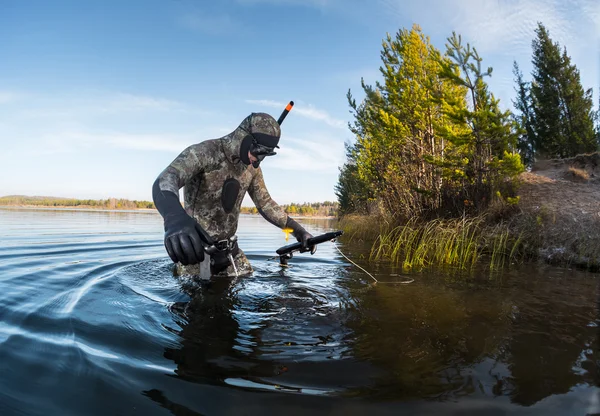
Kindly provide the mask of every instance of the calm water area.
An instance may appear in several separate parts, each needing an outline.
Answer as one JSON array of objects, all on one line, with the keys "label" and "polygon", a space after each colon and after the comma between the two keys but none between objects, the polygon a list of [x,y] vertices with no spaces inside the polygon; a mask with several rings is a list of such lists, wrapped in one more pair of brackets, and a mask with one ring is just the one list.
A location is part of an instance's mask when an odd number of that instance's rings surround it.
[{"label": "calm water area", "polygon": [[[252,276],[201,283],[172,276],[172,264],[164,249],[162,220],[156,212],[0,208],[0,415],[344,415],[453,414],[584,415],[600,413],[598,322],[599,275],[549,266],[525,265],[492,275],[484,270],[468,276],[429,272],[411,274],[412,284],[373,283],[372,278],[341,255],[338,249],[381,281],[400,282],[405,276],[397,268],[367,262],[368,246],[346,239],[320,244],[315,254],[296,254],[284,269],[274,257],[276,249],[288,243],[283,232],[258,216],[241,215],[238,231],[239,242],[255,269]],[[335,229],[333,220],[298,219],[314,235]]]}]

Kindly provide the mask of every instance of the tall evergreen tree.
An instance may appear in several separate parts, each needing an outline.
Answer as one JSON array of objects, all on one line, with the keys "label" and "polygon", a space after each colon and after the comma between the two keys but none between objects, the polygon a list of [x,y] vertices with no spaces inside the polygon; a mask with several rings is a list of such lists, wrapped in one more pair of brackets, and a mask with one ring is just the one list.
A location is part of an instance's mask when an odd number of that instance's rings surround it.
[{"label": "tall evergreen tree", "polygon": [[596,113],[595,111],[596,131],[596,141],[598,145],[599,149],[600,147],[600,95],[599,93],[598,107]]},{"label": "tall evergreen tree", "polygon": [[513,65],[513,73],[515,77],[517,98],[512,101],[514,106],[518,112],[514,117],[517,124],[518,132],[518,149],[524,163],[529,166],[535,161],[535,152],[539,145],[535,142],[536,136],[532,124],[533,117],[529,83],[523,80],[523,75],[518,66],[516,60]]},{"label": "tall evergreen tree", "polygon": [[532,41],[533,55],[532,61],[534,69],[532,75],[531,93],[533,113],[532,125],[536,135],[535,142],[537,146],[536,152],[543,157],[562,157],[562,150],[566,147],[562,136],[560,99],[557,80],[560,76],[561,58],[558,44],[553,44],[545,27],[539,23],[536,32],[537,38]]},{"label": "tall evergreen tree", "polygon": [[437,133],[438,126],[449,123],[438,97],[443,91],[445,95],[454,95],[457,101],[464,100],[464,91],[450,82],[440,77],[440,62],[446,60],[431,44],[418,25],[414,25],[411,30],[399,30],[394,38],[388,35],[382,46],[380,71],[384,82],[377,82],[374,87],[362,84],[366,97],[358,106],[349,91],[348,100],[355,116],[355,121],[351,129],[357,138],[356,156],[357,176],[372,186],[376,194],[390,213],[404,217],[418,215],[437,209],[440,205],[443,174],[441,166],[427,162],[431,157],[444,157],[447,143]]},{"label": "tall evergreen tree", "polygon": [[466,89],[468,98],[468,107],[449,105],[446,110],[448,117],[460,126],[466,126],[466,130],[458,132],[447,131],[444,136],[454,145],[453,149],[465,160],[462,193],[479,209],[484,208],[491,199],[493,193],[505,178],[515,176],[523,170],[520,156],[516,152],[517,139],[510,111],[500,111],[499,102],[489,90],[484,78],[491,76],[492,71],[491,67],[483,71],[481,66],[482,58],[478,55],[477,50],[468,44],[464,47],[460,37],[453,33],[452,37],[448,38],[447,55],[453,60],[443,64],[443,77]]},{"label": "tall evergreen tree", "polygon": [[532,126],[536,136],[537,152],[546,157],[557,157],[561,158],[573,156],[579,153],[597,150],[598,144],[594,133],[593,116],[592,89],[584,91],[580,81],[579,71],[571,61],[565,49],[561,52],[559,44],[552,41],[547,29],[539,22],[536,31],[537,38],[532,41],[533,53],[533,80],[531,86],[531,93],[533,113]]}]

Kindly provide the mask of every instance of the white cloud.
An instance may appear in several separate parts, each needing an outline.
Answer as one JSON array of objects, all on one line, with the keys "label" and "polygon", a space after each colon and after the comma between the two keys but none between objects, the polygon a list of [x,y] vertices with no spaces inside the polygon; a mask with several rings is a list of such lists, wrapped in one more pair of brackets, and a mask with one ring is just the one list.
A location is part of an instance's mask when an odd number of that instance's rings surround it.
[{"label": "white cloud", "polygon": [[592,24],[592,27],[595,28],[596,39],[600,38],[600,3],[596,0],[587,0],[583,1],[582,10],[583,15],[587,17]]},{"label": "white cloud", "polygon": [[81,129],[61,130],[35,137],[36,145],[30,150],[30,154],[37,155],[52,155],[62,153],[76,153],[84,149],[92,148],[105,150],[108,148],[119,149],[153,151],[163,151],[177,154],[196,141],[192,136],[165,134],[133,134],[121,132],[104,132]]},{"label": "white cloud", "polygon": [[[514,0],[510,1],[488,0],[434,0],[429,2],[429,7],[422,7],[422,3],[409,3],[399,0],[379,0],[380,5],[388,16],[397,21],[404,21],[409,15],[414,22],[444,31],[447,38],[453,30],[462,35],[465,42],[469,42],[480,52],[499,52],[513,55],[530,53],[532,40],[535,36],[534,31],[539,20],[549,30],[552,38],[563,45],[573,44],[582,33],[598,31],[598,21],[600,12],[597,0],[577,0],[573,1],[553,0]],[[438,46],[441,50],[443,45]]]},{"label": "white cloud", "polygon": [[31,106],[22,112],[31,117],[46,117],[89,116],[111,114],[165,112],[191,112],[208,113],[177,101],[162,98],[118,92],[92,92],[84,95],[80,94],[76,96],[64,95],[56,97],[33,97],[30,101]]},{"label": "white cloud", "polygon": [[501,107],[512,108],[511,99],[515,96],[512,68],[515,59],[528,79],[531,69],[532,40],[536,37],[535,30],[539,21],[548,29],[552,40],[567,48],[567,52],[572,58],[572,62],[581,70],[581,78],[584,88],[594,87],[597,93],[599,64],[598,55],[600,36],[600,0],[427,0],[427,7],[423,7],[423,2],[407,2],[400,0],[378,0],[379,7],[388,27],[394,32],[402,28],[410,29],[413,23],[417,23],[422,27],[425,34],[431,36],[433,45],[445,53],[447,39],[454,31],[462,36],[463,44],[467,43],[476,48],[483,60],[483,67],[493,66],[494,70],[492,78],[487,79],[491,89],[501,100]]},{"label": "white cloud", "polygon": [[326,135],[319,135],[317,141],[313,140],[293,138],[288,136],[280,142],[280,149],[277,149],[277,155],[267,159],[270,166],[277,169],[306,171],[308,169],[314,172],[316,171],[326,173],[338,173],[338,166],[343,165],[344,151],[344,145],[336,139]]},{"label": "white cloud", "polygon": [[67,93],[56,96],[30,93],[26,95],[19,95],[0,92],[0,103],[19,100],[25,105],[13,110],[13,118],[17,118],[30,120],[43,119],[63,120],[68,119],[82,119],[113,114],[118,115],[125,113],[137,113],[141,115],[147,113],[189,113],[198,115],[208,115],[212,113],[178,101],[163,98],[119,92],[93,91],[84,91],[76,95]]},{"label": "white cloud", "polygon": [[284,108],[286,104],[279,102],[271,100],[266,100],[262,99],[264,100],[246,100],[245,99],[246,103],[265,106],[265,107],[278,108]]},{"label": "white cloud", "polygon": [[572,5],[561,0],[548,0],[543,2],[531,0],[522,0],[510,2],[468,0],[459,2],[459,13],[453,21],[453,25],[459,26],[462,31],[479,50],[486,52],[504,52],[510,54],[530,53],[532,40],[535,36],[534,31],[539,20],[549,29],[553,39],[563,44],[571,42],[574,25],[567,16]]},{"label": "white cloud", "polygon": [[340,128],[345,128],[347,124],[343,121],[332,117],[325,111],[316,109],[314,106],[310,105],[307,107],[300,107],[295,111],[299,114],[308,118],[325,122],[327,124],[333,127]]},{"label": "white cloud", "polygon": [[96,133],[90,132],[79,132],[69,135],[75,140],[96,145],[106,145],[117,148],[137,150],[160,151],[164,151],[178,153],[185,149],[188,146],[194,143],[194,138],[177,135],[161,134],[130,134],[119,132]]},{"label": "white cloud", "polygon": [[199,109],[185,103],[160,97],[156,97],[119,92],[101,92],[94,94],[89,94],[89,98],[82,99],[80,96],[74,97],[63,97],[64,104],[74,109],[80,108],[84,111],[90,112],[109,113],[136,112],[189,112],[205,114],[210,114],[210,112]]},{"label": "white cloud", "polygon": [[[346,123],[342,120],[337,119],[329,115],[326,111],[318,109],[312,105],[304,106],[305,105],[295,103],[292,111],[297,114],[306,118],[323,122],[333,127],[340,128],[346,128]],[[257,105],[273,108],[278,108],[283,110],[287,104],[271,100],[246,100],[247,103]]]},{"label": "white cloud", "polygon": [[[6,151],[26,150],[39,154],[49,155],[61,153],[72,153],[92,145],[106,148],[176,152],[182,151],[186,146],[199,141],[203,137],[222,136],[225,129],[214,122],[197,129],[197,116],[211,114],[180,102],[163,98],[119,92],[86,91],[76,95],[67,93],[59,95],[54,95],[30,93],[18,95],[20,103],[6,107],[0,115],[0,135],[7,146]],[[0,99],[7,100],[17,95],[0,92]]]}]

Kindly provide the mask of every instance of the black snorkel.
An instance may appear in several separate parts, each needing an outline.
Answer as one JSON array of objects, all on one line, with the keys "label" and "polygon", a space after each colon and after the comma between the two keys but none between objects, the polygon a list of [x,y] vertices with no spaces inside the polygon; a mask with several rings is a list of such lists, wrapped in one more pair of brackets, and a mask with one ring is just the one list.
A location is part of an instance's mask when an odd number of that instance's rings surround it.
[{"label": "black snorkel", "polygon": [[[279,140],[279,137],[261,133],[254,133],[247,131],[248,135],[244,140],[247,144],[241,148],[240,156],[243,162],[247,164],[251,164],[245,153],[249,151],[252,156],[258,160],[251,163],[254,168],[258,168],[260,163],[267,156],[272,156],[277,153],[273,150],[280,147],[277,144]],[[291,110],[295,102],[290,101],[285,108],[277,121],[278,125],[281,125],[283,121]],[[251,129],[252,123],[252,115],[249,123]]]},{"label": "black snorkel", "polygon": [[292,101],[290,101],[281,114],[277,121],[277,122],[280,126],[284,120],[289,112],[292,108],[294,104],[294,102]]}]

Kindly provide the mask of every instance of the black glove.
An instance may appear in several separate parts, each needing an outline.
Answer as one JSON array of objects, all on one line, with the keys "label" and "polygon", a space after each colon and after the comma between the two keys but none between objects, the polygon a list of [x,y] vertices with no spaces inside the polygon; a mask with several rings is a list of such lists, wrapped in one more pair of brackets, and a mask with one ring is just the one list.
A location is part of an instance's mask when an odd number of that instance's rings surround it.
[{"label": "black glove", "polygon": [[164,241],[165,247],[169,256],[175,263],[180,262],[185,265],[201,263],[204,259],[204,248],[202,242],[208,245],[212,245],[212,240],[197,222],[185,212],[179,201],[178,197],[174,192],[161,190],[159,186],[159,179],[157,179],[153,186],[153,199],[157,209],[164,219],[164,224],[165,234]]},{"label": "black glove", "polygon": [[292,233],[298,242],[302,243],[302,249],[300,250],[301,254],[303,252],[310,251],[311,255],[315,253],[317,248],[316,245],[308,246],[308,239],[314,237],[303,228],[303,227],[290,217],[288,217],[285,227],[293,230],[293,233]]},{"label": "black glove", "polygon": [[175,263],[180,262],[184,265],[195,264],[202,262],[205,256],[199,230],[200,226],[195,220],[186,214],[183,215],[169,216],[164,221],[165,233],[164,244],[169,256]]}]

